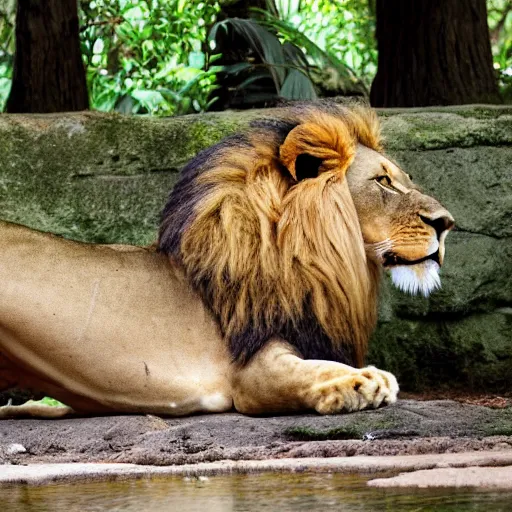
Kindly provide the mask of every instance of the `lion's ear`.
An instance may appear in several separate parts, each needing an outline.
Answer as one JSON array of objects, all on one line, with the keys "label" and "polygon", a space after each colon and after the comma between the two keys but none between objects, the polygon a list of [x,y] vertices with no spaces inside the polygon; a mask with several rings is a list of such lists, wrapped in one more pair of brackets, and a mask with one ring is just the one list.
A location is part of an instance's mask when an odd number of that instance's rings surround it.
[{"label": "lion's ear", "polygon": [[355,141],[344,124],[334,122],[324,122],[320,123],[308,122],[297,126],[291,130],[280,148],[280,160],[296,181],[300,181],[307,178],[313,178],[326,171],[337,172],[345,172],[355,156]]},{"label": "lion's ear", "polygon": [[321,166],[323,162],[321,159],[306,153],[300,153],[295,160],[295,180],[300,181],[310,178],[315,178],[319,175]]}]

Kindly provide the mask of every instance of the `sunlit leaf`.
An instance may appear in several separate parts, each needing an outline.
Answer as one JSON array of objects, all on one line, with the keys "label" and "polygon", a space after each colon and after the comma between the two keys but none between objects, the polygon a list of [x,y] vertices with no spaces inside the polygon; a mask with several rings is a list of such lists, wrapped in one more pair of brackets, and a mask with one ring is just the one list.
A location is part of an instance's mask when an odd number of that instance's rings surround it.
[{"label": "sunlit leaf", "polygon": [[209,64],[212,64],[222,58],[222,54],[211,54],[208,56]]},{"label": "sunlit leaf", "polygon": [[135,90],[131,92],[132,98],[136,100],[145,108],[149,111],[151,111],[158,107],[162,103],[166,101],[160,92],[152,90]]},{"label": "sunlit leaf", "polygon": [[159,91],[162,95],[167,101],[178,102],[182,99],[181,94],[178,93],[168,88],[159,88]]},{"label": "sunlit leaf", "polygon": [[188,81],[181,89],[180,87],[179,94],[182,95],[186,95],[194,85],[196,85],[199,81],[208,76],[212,73],[208,72],[200,72],[195,76]]},{"label": "sunlit leaf", "polygon": [[45,397],[38,401],[30,401],[36,404],[40,403],[39,404],[51,406],[56,407],[63,406],[65,405],[61,402],[57,400],[50,397]]},{"label": "sunlit leaf", "polygon": [[204,67],[205,63],[205,56],[203,52],[198,51],[194,51],[189,54],[188,59],[189,66],[195,68],[200,69]]},{"label": "sunlit leaf", "polygon": [[136,6],[131,7],[123,12],[123,17],[128,20],[139,20],[143,18],[144,16],[141,6],[136,5]]}]

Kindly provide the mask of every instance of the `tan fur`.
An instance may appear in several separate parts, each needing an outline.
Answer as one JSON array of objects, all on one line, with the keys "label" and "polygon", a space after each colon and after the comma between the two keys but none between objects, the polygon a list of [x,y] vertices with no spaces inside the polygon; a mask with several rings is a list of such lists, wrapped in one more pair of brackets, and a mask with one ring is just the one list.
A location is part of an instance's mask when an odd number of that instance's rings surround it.
[{"label": "tan fur", "polygon": [[[238,411],[251,414],[311,410],[326,414],[364,409],[395,402],[399,387],[393,375],[371,367],[361,369],[301,353],[316,343],[316,351],[343,346],[352,349],[356,366],[362,365],[368,338],[374,325],[380,266],[396,261],[422,276],[424,262],[435,252],[442,263],[445,237],[454,220],[435,200],[421,193],[398,167],[381,153],[379,127],[374,112],[362,109],[304,107],[283,111],[277,120],[287,126],[287,133],[255,127],[242,142],[235,141],[210,151],[206,160],[199,155],[183,173],[191,172],[191,181],[177,184],[163,220],[160,241],[160,252],[125,246],[97,246],[72,242],[0,221],[0,387],[19,386],[50,394],[82,414],[132,412],[177,415],[228,410],[234,405]],[[238,343],[253,343],[252,330],[267,336],[246,361],[234,361],[230,339],[239,335]],[[68,414],[67,408],[57,413],[32,405],[21,408],[0,408],[0,417]],[[300,180],[297,163],[303,154],[320,162],[317,177]],[[305,316],[320,329],[311,331],[302,346],[285,334],[299,328]],[[384,172],[390,182],[380,183]],[[181,204],[182,196],[193,202]]]}]

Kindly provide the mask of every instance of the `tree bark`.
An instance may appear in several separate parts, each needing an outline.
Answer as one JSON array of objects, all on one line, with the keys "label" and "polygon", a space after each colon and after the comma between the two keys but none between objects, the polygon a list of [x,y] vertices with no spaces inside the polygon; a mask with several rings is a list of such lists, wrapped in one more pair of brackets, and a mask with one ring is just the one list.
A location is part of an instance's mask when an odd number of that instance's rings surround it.
[{"label": "tree bark", "polygon": [[370,97],[371,104],[376,107],[408,107],[478,103],[501,103],[493,67],[485,0],[377,0],[376,9],[377,19],[378,71],[372,85]]},{"label": "tree bark", "polygon": [[89,105],[85,72],[80,49],[77,0],[18,0],[16,23],[16,49],[11,90],[6,106],[6,111],[13,113],[42,113],[83,110],[88,109]]}]

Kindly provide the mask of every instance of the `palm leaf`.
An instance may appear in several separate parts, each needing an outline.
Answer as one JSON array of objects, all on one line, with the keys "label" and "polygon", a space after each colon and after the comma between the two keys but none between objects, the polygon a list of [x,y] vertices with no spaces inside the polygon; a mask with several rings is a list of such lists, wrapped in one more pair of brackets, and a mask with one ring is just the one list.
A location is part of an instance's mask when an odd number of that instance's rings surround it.
[{"label": "palm leaf", "polygon": [[227,73],[231,75],[235,75],[241,72],[241,71],[245,71],[252,68],[254,66],[253,65],[247,62],[241,62],[239,63],[228,65],[218,67],[220,71]]},{"label": "palm leaf", "polygon": [[318,67],[322,68],[329,66],[336,70],[337,74],[350,83],[350,87],[346,87],[346,89],[360,89],[364,94],[368,95],[367,89],[363,83],[349,65],[345,64],[332,53],[324,50],[304,34],[287,22],[282,20],[263,10],[255,8],[251,9],[261,16],[259,23],[277,32],[286,38],[292,41],[298,46],[304,48],[306,52],[316,63]]},{"label": "palm leaf", "polygon": [[267,70],[262,70],[253,73],[246,79],[239,84],[237,85],[237,89],[242,89],[246,88],[259,80],[264,79],[268,79],[270,76],[270,72]]},{"label": "palm leaf", "polygon": [[287,99],[294,100],[312,100],[318,98],[313,84],[309,77],[304,73],[296,69],[291,69],[288,74],[280,91],[280,96]]},{"label": "palm leaf", "polygon": [[276,90],[279,91],[286,75],[286,61],[282,46],[278,38],[261,25],[251,19],[230,18],[216,23],[210,32],[209,39],[214,40],[218,31],[221,27],[227,30],[230,27],[247,42],[251,50],[258,55],[262,62],[268,66],[276,87]]},{"label": "palm leaf", "polygon": [[288,41],[283,44],[283,50],[286,58],[288,62],[292,62],[296,66],[306,70],[309,68],[309,63],[307,58],[303,51],[296,45]]}]

